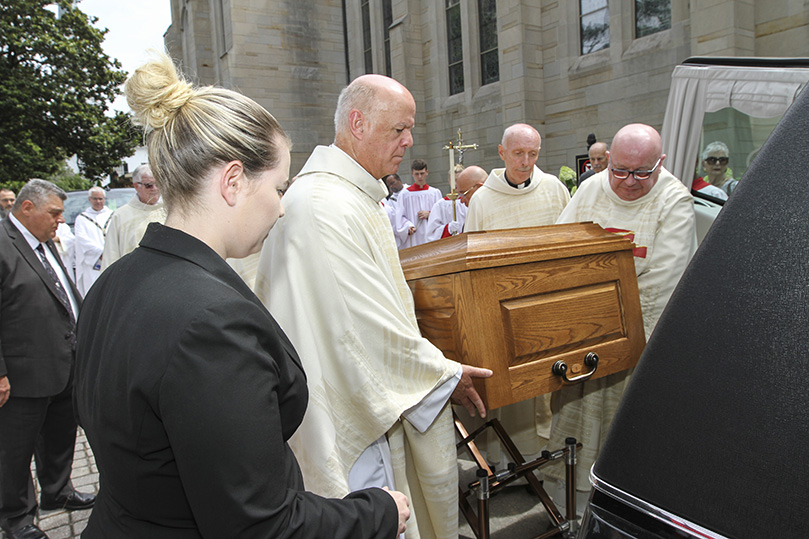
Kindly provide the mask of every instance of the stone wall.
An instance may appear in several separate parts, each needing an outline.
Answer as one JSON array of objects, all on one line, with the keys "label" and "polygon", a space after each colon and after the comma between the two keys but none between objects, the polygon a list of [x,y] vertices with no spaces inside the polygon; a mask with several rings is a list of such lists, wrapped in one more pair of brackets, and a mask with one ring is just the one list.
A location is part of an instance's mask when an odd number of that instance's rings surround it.
[{"label": "stone wall", "polygon": [[[393,23],[390,29],[392,75],[410,89],[418,103],[414,143],[399,171],[407,182],[412,158],[426,159],[431,168],[430,183],[446,191],[448,163],[442,147],[462,129],[465,142],[481,144],[480,150],[465,153],[464,164],[478,164],[487,169],[502,166],[496,149],[504,128],[519,121],[536,126],[543,138],[539,167],[556,175],[562,165],[575,166],[575,156],[586,152],[586,139],[589,132],[608,142],[619,128],[629,122],[643,122],[661,128],[673,67],[690,56],[809,56],[809,11],[805,0],[671,0],[671,29],[636,39],[634,35],[634,0],[609,1],[610,47],[580,56],[579,2],[555,0],[501,0],[497,2],[500,81],[481,86],[478,33],[477,2],[462,0],[465,91],[449,96],[444,2],[429,0],[392,0]],[[360,0],[172,0],[173,24],[165,38],[173,56],[183,61],[197,80],[236,88],[254,98],[276,115],[295,142],[291,174],[296,173],[315,144],[327,144],[333,140],[333,113],[339,91],[348,81],[365,72]],[[373,72],[385,73],[381,0],[370,0]],[[184,19],[191,28],[178,29]]]}]

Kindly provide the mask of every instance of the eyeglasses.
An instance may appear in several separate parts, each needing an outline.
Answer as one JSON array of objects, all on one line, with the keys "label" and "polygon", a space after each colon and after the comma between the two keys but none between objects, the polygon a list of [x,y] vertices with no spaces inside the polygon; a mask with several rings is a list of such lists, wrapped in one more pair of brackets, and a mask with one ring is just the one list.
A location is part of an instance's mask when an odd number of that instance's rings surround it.
[{"label": "eyeglasses", "polygon": [[726,165],[729,161],[729,157],[715,157],[711,156],[704,159],[710,165],[714,165],[718,163],[722,165]]},{"label": "eyeglasses", "polygon": [[156,187],[156,184],[154,183],[134,182],[141,185],[145,188],[147,189],[151,189]]},{"label": "eyeglasses", "polygon": [[471,193],[472,193],[482,185],[480,184],[476,184],[467,190],[463,192],[460,196],[467,197]]},{"label": "eyeglasses", "polygon": [[657,161],[652,169],[648,170],[642,170],[638,169],[630,171],[623,169],[617,169],[610,166],[610,169],[614,177],[619,180],[626,180],[631,175],[638,181],[648,180],[652,174],[658,168],[662,161],[662,155]]}]

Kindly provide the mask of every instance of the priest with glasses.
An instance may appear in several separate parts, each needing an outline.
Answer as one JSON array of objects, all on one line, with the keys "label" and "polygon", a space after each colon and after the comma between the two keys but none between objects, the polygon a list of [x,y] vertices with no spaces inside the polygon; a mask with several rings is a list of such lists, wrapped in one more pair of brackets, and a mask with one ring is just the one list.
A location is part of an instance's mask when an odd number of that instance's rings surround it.
[{"label": "priest with glasses", "polygon": [[[627,236],[635,245],[633,252],[645,333],[647,340],[696,248],[696,226],[692,197],[683,183],[662,166],[667,155],[662,154],[661,136],[653,127],[642,124],[630,124],[618,131],[613,139],[606,169],[594,175],[579,188],[559,217],[557,223],[595,222],[608,231]],[[553,395],[552,404],[554,415],[549,447],[562,447],[566,437],[572,436],[584,444],[578,455],[576,486],[578,490],[589,491],[588,474],[608,431],[631,371],[625,371],[563,389]],[[547,466],[545,470],[546,479],[554,479],[563,486],[565,466]],[[587,497],[583,495],[577,498],[585,502]]]}]

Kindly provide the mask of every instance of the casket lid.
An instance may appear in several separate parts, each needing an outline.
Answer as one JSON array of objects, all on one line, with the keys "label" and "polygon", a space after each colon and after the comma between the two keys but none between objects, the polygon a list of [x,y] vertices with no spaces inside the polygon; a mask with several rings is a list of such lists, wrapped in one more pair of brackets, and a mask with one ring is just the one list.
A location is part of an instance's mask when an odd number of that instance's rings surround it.
[{"label": "casket lid", "polygon": [[633,249],[633,244],[625,237],[607,232],[598,225],[591,222],[466,233],[399,251],[403,269],[408,279],[417,279],[466,271],[591,254]]}]

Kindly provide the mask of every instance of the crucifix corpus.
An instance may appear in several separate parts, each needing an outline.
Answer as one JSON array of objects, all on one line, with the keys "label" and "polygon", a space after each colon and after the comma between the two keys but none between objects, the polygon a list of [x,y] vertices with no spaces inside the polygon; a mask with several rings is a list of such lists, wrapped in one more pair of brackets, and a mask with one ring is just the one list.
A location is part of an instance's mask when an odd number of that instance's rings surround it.
[{"label": "crucifix corpus", "polygon": [[448,145],[444,146],[442,150],[449,150],[449,162],[450,166],[449,173],[450,186],[451,192],[446,196],[452,201],[453,215],[453,220],[457,220],[456,205],[456,200],[459,196],[455,188],[455,153],[457,150],[458,156],[458,164],[462,164],[463,158],[463,153],[468,150],[476,150],[479,144],[463,144],[462,132],[459,127],[458,132],[457,144],[454,144],[452,140],[449,141]]}]

